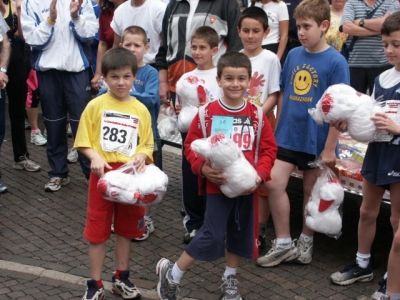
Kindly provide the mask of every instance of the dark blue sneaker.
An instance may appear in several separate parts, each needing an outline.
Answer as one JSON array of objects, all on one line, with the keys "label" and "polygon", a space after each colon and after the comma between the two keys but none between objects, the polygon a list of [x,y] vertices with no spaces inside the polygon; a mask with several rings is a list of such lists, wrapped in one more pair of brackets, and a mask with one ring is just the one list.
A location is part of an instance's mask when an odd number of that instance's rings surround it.
[{"label": "dark blue sneaker", "polygon": [[137,299],[141,297],[141,295],[139,291],[136,287],[129,279],[129,271],[124,271],[120,273],[120,278],[115,278],[115,276],[112,277],[112,293],[123,298],[124,299]]},{"label": "dark blue sneaker", "polygon": [[87,283],[87,288],[85,294],[82,299],[83,300],[105,300],[105,294],[104,287],[98,288],[97,289],[97,285],[96,280],[88,280]]},{"label": "dark blue sneaker", "polygon": [[372,280],[373,278],[373,273],[371,265],[369,264],[367,268],[362,268],[358,265],[357,261],[354,261],[353,263],[347,266],[341,271],[336,272],[331,275],[331,279],[333,283],[344,286],[345,285],[349,285],[356,282],[367,282]]},{"label": "dark blue sneaker", "polygon": [[0,194],[6,192],[8,189],[6,185],[5,185],[1,179],[0,180]]},{"label": "dark blue sneaker", "polygon": [[371,300],[378,300],[382,299],[383,295],[384,297],[386,293],[386,288],[387,280],[386,278],[382,278],[379,282],[379,287],[374,293],[371,297]]}]

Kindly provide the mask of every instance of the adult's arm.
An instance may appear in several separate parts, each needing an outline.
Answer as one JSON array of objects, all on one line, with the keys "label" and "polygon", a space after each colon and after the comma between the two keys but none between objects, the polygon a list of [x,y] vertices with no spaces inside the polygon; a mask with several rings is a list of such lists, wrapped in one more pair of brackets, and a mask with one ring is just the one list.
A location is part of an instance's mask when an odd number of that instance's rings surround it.
[{"label": "adult's arm", "polygon": [[[230,1],[226,1],[227,6],[226,8],[227,14],[228,32],[226,37],[227,47],[227,51],[234,50],[238,51],[244,48],[243,47],[243,46],[240,38],[238,32],[237,27],[240,15],[240,8],[238,2],[235,0],[228,0]],[[218,0],[221,1],[223,0]]]},{"label": "adult's arm", "polygon": [[91,84],[94,89],[99,89],[98,80],[99,82],[101,75],[102,77],[101,66],[101,62],[104,54],[108,49],[107,43],[104,41],[100,40],[98,46],[97,56],[96,65],[96,71],[94,76],[92,80],[91,79]]}]

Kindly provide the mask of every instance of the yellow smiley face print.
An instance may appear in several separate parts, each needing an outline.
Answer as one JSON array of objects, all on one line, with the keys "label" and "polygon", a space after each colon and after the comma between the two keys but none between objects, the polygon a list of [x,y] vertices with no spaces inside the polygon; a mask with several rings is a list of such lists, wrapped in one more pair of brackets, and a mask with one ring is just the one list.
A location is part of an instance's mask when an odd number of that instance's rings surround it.
[{"label": "yellow smiley face print", "polygon": [[306,70],[301,70],[295,75],[294,84],[294,92],[298,95],[304,95],[308,93],[310,91],[312,83],[312,78],[310,73]]}]

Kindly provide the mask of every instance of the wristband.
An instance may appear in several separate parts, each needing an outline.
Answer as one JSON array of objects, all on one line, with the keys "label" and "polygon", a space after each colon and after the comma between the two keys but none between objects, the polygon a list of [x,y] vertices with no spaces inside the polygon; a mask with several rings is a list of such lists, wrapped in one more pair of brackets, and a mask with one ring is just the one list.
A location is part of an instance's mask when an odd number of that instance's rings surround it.
[{"label": "wristband", "polygon": [[47,19],[47,22],[52,25],[55,25],[56,23],[56,21],[53,22],[50,18],[49,16]]},{"label": "wristband", "polygon": [[2,72],[6,74],[7,73],[7,69],[3,67],[1,67],[0,70],[0,72]]}]

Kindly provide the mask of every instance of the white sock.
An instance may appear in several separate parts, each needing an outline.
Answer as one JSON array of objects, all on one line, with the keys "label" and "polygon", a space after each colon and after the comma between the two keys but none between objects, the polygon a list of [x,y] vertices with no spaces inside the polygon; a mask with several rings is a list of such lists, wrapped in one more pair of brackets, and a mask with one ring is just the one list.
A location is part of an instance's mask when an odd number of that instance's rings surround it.
[{"label": "white sock", "polygon": [[400,293],[392,293],[388,291],[387,290],[385,294],[389,296],[390,298],[390,300],[400,300]]},{"label": "white sock", "polygon": [[223,275],[223,278],[226,280],[228,276],[232,275],[236,275],[237,271],[237,268],[233,268],[226,266],[225,271]]},{"label": "white sock", "polygon": [[177,265],[177,263],[175,263],[172,269],[171,275],[172,275],[173,280],[175,283],[180,284],[180,282],[185,272],[186,271],[181,271]]},{"label": "white sock", "polygon": [[283,248],[290,248],[292,243],[292,239],[290,238],[277,238],[276,241],[276,245]]},{"label": "white sock", "polygon": [[299,239],[301,238],[305,240],[307,240],[311,242],[313,242],[313,236],[309,236],[304,234],[305,233],[301,233]]},{"label": "white sock", "polygon": [[357,252],[356,256],[356,260],[359,266],[364,269],[368,267],[370,261],[370,257],[371,257],[370,253],[368,254],[364,254]]}]

